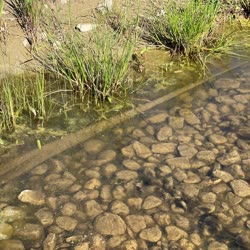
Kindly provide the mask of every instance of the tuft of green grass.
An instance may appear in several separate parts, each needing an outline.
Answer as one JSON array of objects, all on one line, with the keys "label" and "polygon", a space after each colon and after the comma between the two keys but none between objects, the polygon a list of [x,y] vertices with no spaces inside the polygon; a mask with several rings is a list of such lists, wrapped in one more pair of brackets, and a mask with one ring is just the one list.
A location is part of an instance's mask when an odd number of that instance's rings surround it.
[{"label": "tuft of green grass", "polygon": [[111,101],[114,95],[118,95],[119,91],[127,89],[128,76],[134,45],[131,35],[126,39],[123,38],[121,33],[114,32],[104,26],[100,26],[97,30],[90,33],[85,36],[76,32],[72,34],[68,33],[57,37],[54,36],[55,32],[47,32],[47,40],[43,46],[34,48],[33,52],[34,58],[38,60],[46,69],[58,75],[68,83],[69,88],[83,100],[98,104],[106,100]]},{"label": "tuft of green grass", "polygon": [[217,24],[216,20],[220,5],[219,1],[215,0],[208,1],[198,0],[181,1],[177,1],[169,0],[171,1],[166,1],[163,7],[154,7],[154,14],[148,25],[148,34],[147,38],[154,43],[172,51],[173,54],[183,55],[189,58],[202,60],[202,54],[207,53],[210,51],[218,51],[224,41],[224,34],[222,39],[220,39],[221,35],[218,35],[215,31]]}]

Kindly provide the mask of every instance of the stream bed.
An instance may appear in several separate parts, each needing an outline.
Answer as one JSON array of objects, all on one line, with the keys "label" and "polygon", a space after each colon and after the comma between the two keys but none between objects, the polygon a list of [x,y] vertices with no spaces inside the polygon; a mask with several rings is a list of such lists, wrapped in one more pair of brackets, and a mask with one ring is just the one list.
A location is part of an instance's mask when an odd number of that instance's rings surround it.
[{"label": "stream bed", "polygon": [[82,250],[127,249],[156,250],[181,249],[185,250],[200,249],[218,250],[237,249],[250,249],[250,104],[250,64],[246,65],[202,86],[158,106],[114,128],[104,131],[99,135],[68,150],[40,164],[27,173],[0,186],[0,249],[6,250],[17,249],[67,249]]}]

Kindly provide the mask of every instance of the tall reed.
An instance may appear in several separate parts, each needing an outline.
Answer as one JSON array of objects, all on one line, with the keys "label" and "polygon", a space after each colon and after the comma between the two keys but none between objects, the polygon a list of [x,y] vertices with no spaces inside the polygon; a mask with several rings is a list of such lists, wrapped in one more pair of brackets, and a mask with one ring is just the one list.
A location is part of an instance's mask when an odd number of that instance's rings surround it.
[{"label": "tall reed", "polygon": [[15,129],[16,125],[22,122],[26,123],[25,118],[29,118],[31,124],[38,124],[42,125],[51,115],[52,110],[54,105],[52,101],[51,95],[48,94],[48,86],[45,79],[44,72],[36,73],[36,76],[28,77],[24,75],[8,79],[3,80],[0,84],[1,84],[0,93],[0,128],[4,129],[9,130]]}]

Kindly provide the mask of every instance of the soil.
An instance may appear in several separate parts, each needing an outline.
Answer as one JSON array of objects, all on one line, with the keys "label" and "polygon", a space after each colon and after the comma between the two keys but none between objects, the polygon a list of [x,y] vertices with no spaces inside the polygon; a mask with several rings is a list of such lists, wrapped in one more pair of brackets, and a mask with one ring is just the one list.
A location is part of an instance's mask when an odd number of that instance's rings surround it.
[{"label": "soil", "polygon": [[[11,14],[9,7],[5,4],[1,22],[0,45],[0,78],[7,74],[14,74],[19,73],[31,68],[31,66],[35,63],[32,59],[29,53],[27,48],[25,47],[25,43],[27,44],[24,33],[17,23],[17,19]],[[103,1],[99,0],[67,0],[46,0],[46,3],[54,9],[58,15],[58,17],[63,20],[64,25],[70,25],[70,28],[74,29],[77,24],[82,23],[96,23],[95,15],[96,11],[96,7]],[[146,4],[146,0],[141,0],[134,3],[128,3],[128,1],[113,1],[113,9],[120,8],[123,6],[130,6],[129,10],[136,10],[139,8],[140,12]]]}]

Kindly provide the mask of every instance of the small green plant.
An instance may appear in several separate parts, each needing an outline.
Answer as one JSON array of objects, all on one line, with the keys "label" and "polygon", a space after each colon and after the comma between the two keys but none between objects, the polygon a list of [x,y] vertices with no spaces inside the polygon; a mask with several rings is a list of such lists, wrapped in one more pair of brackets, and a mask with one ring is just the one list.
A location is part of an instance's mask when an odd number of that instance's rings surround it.
[{"label": "small green plant", "polygon": [[189,58],[201,59],[201,54],[213,50],[220,38],[216,34],[214,30],[216,27],[216,19],[218,11],[220,7],[219,1],[215,0],[207,1],[200,0],[178,1],[169,0],[171,1],[166,1],[163,7],[154,7],[153,19],[149,21],[147,39],[148,39],[156,44],[171,50],[174,54],[183,55]]},{"label": "small green plant", "polygon": [[243,9],[244,14],[247,18],[250,17],[250,0],[240,0],[240,4],[242,9]]}]

